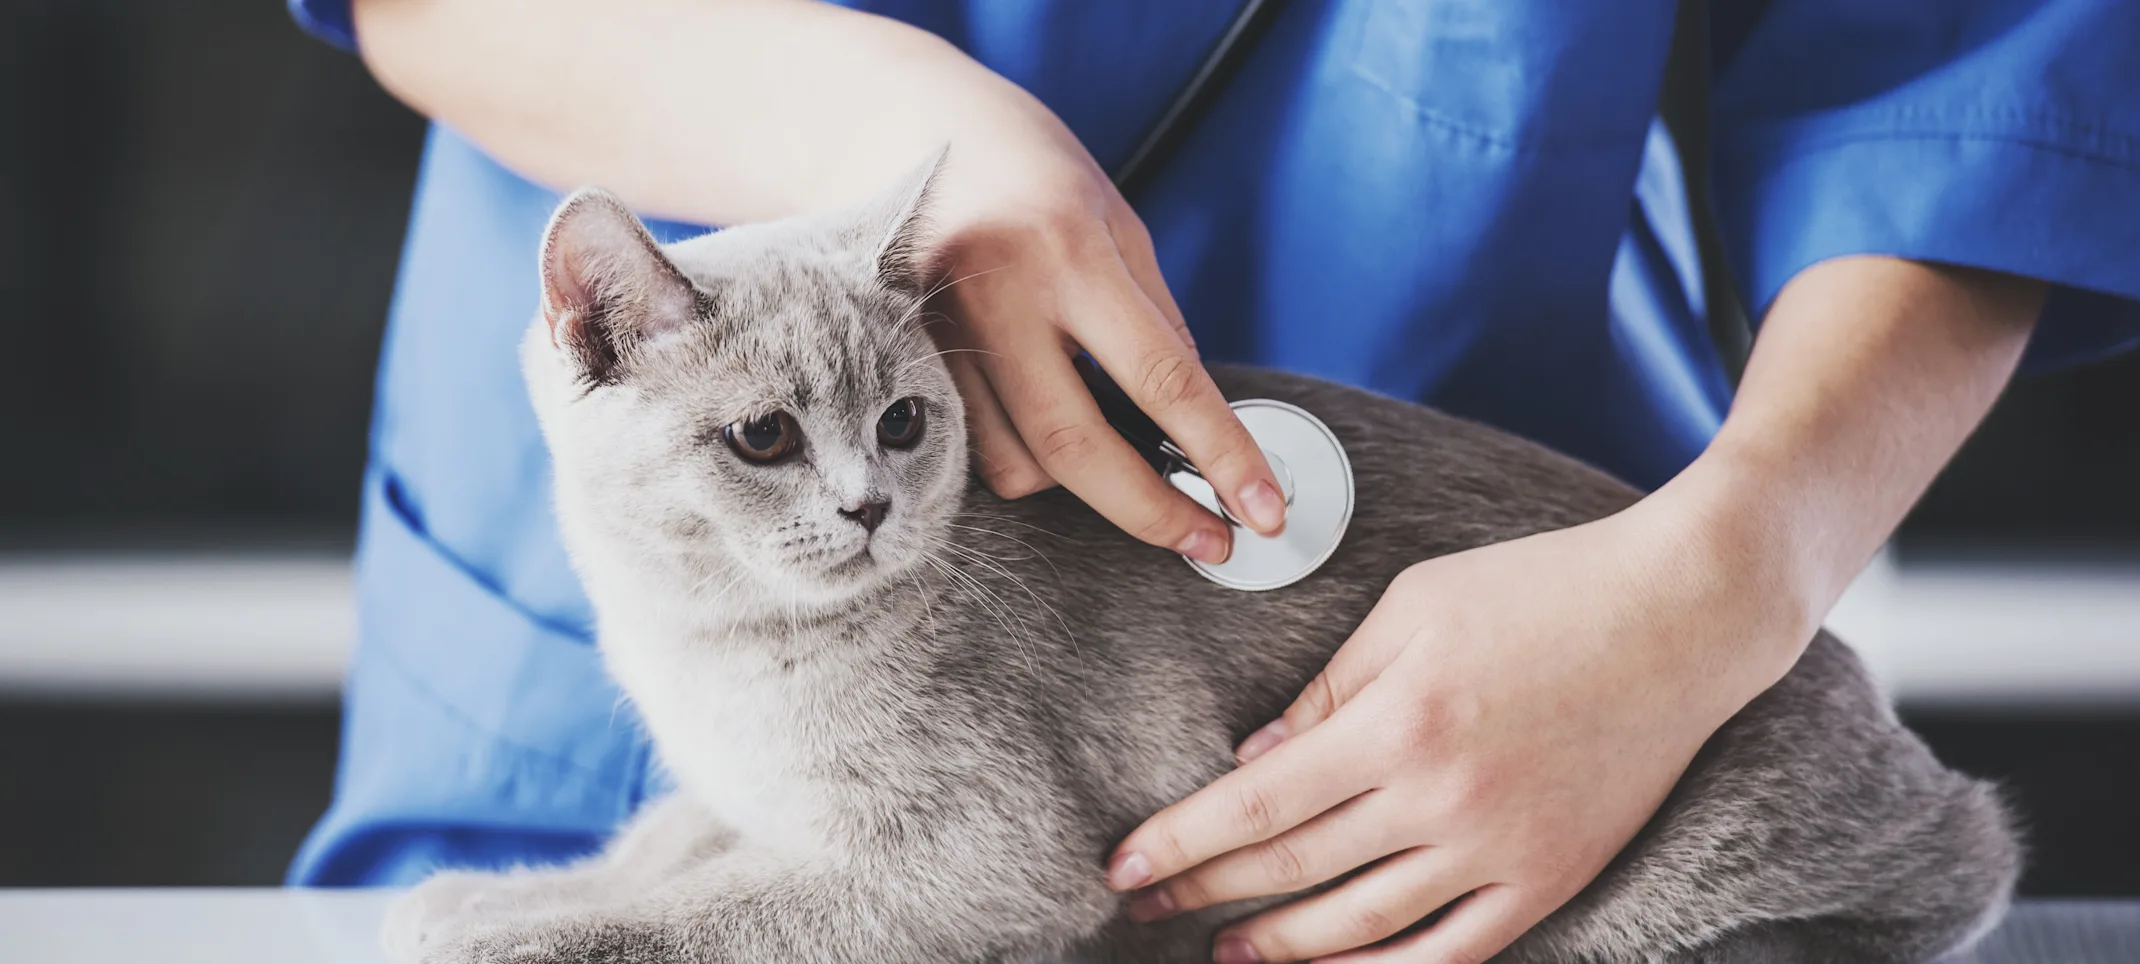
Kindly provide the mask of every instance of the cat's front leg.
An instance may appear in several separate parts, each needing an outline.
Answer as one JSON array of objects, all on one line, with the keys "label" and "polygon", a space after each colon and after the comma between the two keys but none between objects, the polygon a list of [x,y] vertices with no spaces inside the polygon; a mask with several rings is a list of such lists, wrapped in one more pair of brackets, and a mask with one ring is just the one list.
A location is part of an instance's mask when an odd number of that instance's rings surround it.
[{"label": "cat's front leg", "polygon": [[502,872],[445,871],[431,877],[390,906],[380,937],[391,959],[410,963],[430,958],[433,950],[453,942],[458,936],[524,919],[575,915],[629,900],[664,877],[703,862],[727,846],[730,834],[699,808],[676,795],[649,805],[613,839],[603,852],[576,864],[549,868],[525,868]]}]

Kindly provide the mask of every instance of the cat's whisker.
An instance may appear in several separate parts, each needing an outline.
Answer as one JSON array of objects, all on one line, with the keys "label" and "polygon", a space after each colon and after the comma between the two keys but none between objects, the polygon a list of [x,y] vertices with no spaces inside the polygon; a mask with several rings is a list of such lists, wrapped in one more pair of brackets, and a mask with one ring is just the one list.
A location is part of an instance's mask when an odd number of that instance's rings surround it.
[{"label": "cat's whisker", "polygon": [[978,271],[962,276],[940,282],[921,297],[894,324],[898,327],[903,327],[937,295],[960,283],[1008,268],[1012,265],[1008,263],[994,267]]},{"label": "cat's whisker", "polygon": [[1023,527],[1045,535],[1075,544],[1080,541],[1056,531],[1018,519],[1005,516],[994,515],[970,508],[959,512],[959,518],[1006,523]]},{"label": "cat's whisker", "polygon": [[954,320],[948,314],[938,311],[926,311],[908,316],[904,321],[897,323],[902,331],[909,333],[924,331],[932,325],[943,323],[955,324]]},{"label": "cat's whisker", "polygon": [[695,594],[722,574],[722,570],[717,568],[709,568],[703,576],[687,589],[687,594]]},{"label": "cat's whisker", "polygon": [[1025,540],[988,528],[951,522],[945,524],[949,527],[993,536],[1017,543],[1049,567],[1059,581],[1063,575],[1047,555]]},{"label": "cat's whisker", "polygon": [[709,569],[701,578],[694,583],[686,590],[687,594],[694,594],[718,575],[718,570]]},{"label": "cat's whisker", "polygon": [[1000,357],[1000,353],[976,348],[953,348],[941,350],[924,355],[910,361],[899,370],[899,374],[903,374],[914,367],[943,356],[956,353],[975,353]]},{"label": "cat's whisker", "polygon": [[[943,539],[939,544],[957,553],[963,557],[1010,581],[1028,596],[1033,602],[1056,620],[1082,663],[1082,653],[1078,649],[1075,638],[1061,614],[1031,590],[1022,580],[984,553]],[[1001,606],[1015,614],[1007,602],[992,590],[988,590],[991,596]],[[1017,619],[1021,630],[1031,632],[1021,615]],[[967,572],[967,577],[979,584],[979,577]]]},{"label": "cat's whisker", "polygon": [[[923,555],[923,561],[934,570],[943,576],[954,590],[963,590],[965,595],[973,598],[970,581],[952,565],[932,553]],[[1001,629],[1010,635],[1010,628],[1005,625],[1001,616],[987,606],[985,601],[976,599],[982,608]]]},{"label": "cat's whisker", "polygon": [[[936,615],[933,594],[927,591],[923,583],[923,575],[918,569],[908,574],[915,587],[915,597],[921,601],[924,615],[928,622],[931,639],[941,639],[941,630]],[[923,560],[928,561],[926,554]]]},{"label": "cat's whisker", "polygon": [[964,555],[1009,580],[1038,606],[1053,617],[1063,631],[1065,638],[1071,645],[1074,654],[1082,664],[1083,655],[1073,632],[1061,613],[1032,590],[1028,584],[997,561],[977,549],[945,541],[945,546]]},{"label": "cat's whisker", "polygon": [[[972,556],[1010,580],[1040,607],[1054,617],[1081,663],[1083,655],[1075,634],[1060,611],[1039,597],[1024,580],[1013,573],[998,559],[990,557],[976,547],[963,547],[952,543],[951,547]],[[1063,575],[1049,557],[1026,541],[994,530],[955,523],[946,523],[952,527],[992,535],[1018,543],[1049,567],[1059,582]]]},{"label": "cat's whisker", "polygon": [[948,278],[935,285],[921,300],[920,304],[925,304],[939,294],[961,283],[1006,269],[1012,266],[1011,261],[1006,263],[953,278]]},{"label": "cat's whisker", "polygon": [[801,622],[798,596],[793,585],[785,585],[785,607],[789,621],[791,637],[801,635]]},{"label": "cat's whisker", "polygon": [[747,575],[738,575],[727,583],[722,589],[709,599],[704,600],[701,604],[704,608],[711,610],[731,592],[745,581]]},{"label": "cat's whisker", "polygon": [[968,587],[970,597],[983,606],[1026,662],[1030,673],[1038,680],[1039,672],[1023,620],[1002,598],[973,575],[960,570],[955,564],[944,562],[945,573]]},{"label": "cat's whisker", "polygon": [[[967,573],[945,560],[933,558],[929,560],[948,576],[968,588],[970,596],[986,610],[1025,660],[1034,679],[1040,679],[1040,674],[1024,622],[1000,595],[990,589],[971,573]],[[932,538],[933,545],[942,548],[960,548],[947,541]]]}]

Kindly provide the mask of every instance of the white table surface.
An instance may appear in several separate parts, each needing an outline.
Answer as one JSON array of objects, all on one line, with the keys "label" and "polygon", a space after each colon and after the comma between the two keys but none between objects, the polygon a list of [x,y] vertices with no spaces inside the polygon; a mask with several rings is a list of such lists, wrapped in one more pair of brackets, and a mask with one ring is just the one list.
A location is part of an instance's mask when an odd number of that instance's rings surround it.
[{"label": "white table surface", "polygon": [[388,964],[379,946],[378,927],[394,890],[176,889],[138,890],[0,890],[0,962],[7,964]]}]

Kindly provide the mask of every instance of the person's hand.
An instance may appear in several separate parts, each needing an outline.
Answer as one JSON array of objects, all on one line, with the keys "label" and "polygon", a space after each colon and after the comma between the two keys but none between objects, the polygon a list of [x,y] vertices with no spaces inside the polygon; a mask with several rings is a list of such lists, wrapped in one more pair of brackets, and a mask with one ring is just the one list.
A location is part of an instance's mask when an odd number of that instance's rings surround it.
[{"label": "person's hand", "polygon": [[1191,458],[1236,518],[1266,535],[1282,528],[1285,508],[1266,460],[1200,363],[1186,324],[1159,271],[1145,226],[1070,132],[1037,101],[1009,90],[978,111],[951,148],[929,205],[946,280],[932,304],[950,323],[931,325],[968,408],[980,476],[998,494],[1011,499],[1060,483],[1137,539],[1210,562],[1224,561],[1232,546],[1228,525],[1159,478],[1107,424],[1073,367],[1074,354],[1084,349]]},{"label": "person's hand", "polygon": [[[1746,555],[1704,528],[1649,505],[1601,521],[1447,556],[1413,566],[1396,579],[1368,618],[1283,716],[1242,742],[1239,768],[1151,819],[1120,843],[1108,867],[1110,887],[1141,890],[1130,901],[1131,916],[1144,921],[1232,900],[1293,892],[1367,867],[1342,885],[1233,924],[1217,935],[1213,956],[1222,963],[1324,959],[1416,962],[1483,961],[1578,892],[1647,821],[1712,731],[1785,671],[1813,630],[1798,608],[1750,592]],[[1387,941],[1446,905],[1449,912],[1429,927]]]}]

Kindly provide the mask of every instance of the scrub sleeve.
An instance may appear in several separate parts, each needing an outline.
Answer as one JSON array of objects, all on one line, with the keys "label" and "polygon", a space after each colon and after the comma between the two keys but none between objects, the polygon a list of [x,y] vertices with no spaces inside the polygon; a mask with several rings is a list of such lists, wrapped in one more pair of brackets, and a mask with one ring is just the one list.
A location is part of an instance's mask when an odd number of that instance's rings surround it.
[{"label": "scrub sleeve", "polygon": [[2122,0],[1949,0],[1935,3],[1798,0],[1719,6],[1717,51],[1723,67],[1713,92],[1716,198],[1720,231],[1755,318],[1794,274],[1826,258],[1874,253],[1995,270],[2044,280],[2054,285],[2023,365],[2029,371],[2094,359],[2140,344],[2140,20],[2140,4]]}]

